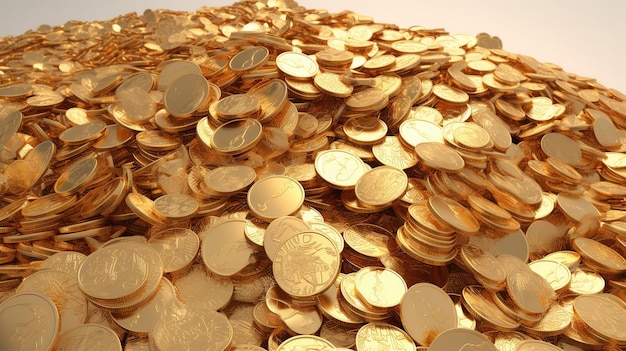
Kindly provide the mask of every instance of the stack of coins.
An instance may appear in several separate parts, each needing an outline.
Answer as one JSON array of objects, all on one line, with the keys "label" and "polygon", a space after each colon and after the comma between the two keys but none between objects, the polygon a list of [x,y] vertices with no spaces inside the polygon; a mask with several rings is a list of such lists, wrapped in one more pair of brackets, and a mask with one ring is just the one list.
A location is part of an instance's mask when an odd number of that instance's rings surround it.
[{"label": "stack of coins", "polygon": [[152,10],[100,22],[70,22],[58,27],[44,26],[16,37],[0,38],[0,344],[7,349],[69,349],[80,343],[113,350],[375,350],[574,350],[617,350],[626,346],[626,282],[626,186],[626,95],[559,67],[502,49],[501,42],[484,33],[475,36],[416,26],[402,28],[348,11],[337,13],[305,9],[290,1],[263,1],[202,8],[193,13]]}]

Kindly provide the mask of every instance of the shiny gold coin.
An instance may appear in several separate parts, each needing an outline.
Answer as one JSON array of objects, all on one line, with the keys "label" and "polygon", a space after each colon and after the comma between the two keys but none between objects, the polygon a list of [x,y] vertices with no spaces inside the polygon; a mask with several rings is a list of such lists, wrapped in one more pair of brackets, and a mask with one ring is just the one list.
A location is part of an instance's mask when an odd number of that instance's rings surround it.
[{"label": "shiny gold coin", "polygon": [[256,171],[251,167],[243,165],[225,165],[213,169],[206,173],[203,180],[210,190],[214,191],[221,194],[232,194],[246,189],[253,183],[256,177]]},{"label": "shiny gold coin", "polygon": [[248,94],[252,94],[258,98],[261,104],[261,114],[258,120],[262,123],[265,123],[269,121],[281,111],[287,101],[287,93],[288,89],[286,84],[283,80],[273,79],[272,80],[259,83],[248,90]]},{"label": "shiny gold coin", "polygon": [[363,117],[354,117],[345,122],[342,129],[350,141],[360,145],[372,145],[378,143],[384,139],[387,133],[388,129],[387,125],[381,120],[374,117],[365,116]]},{"label": "shiny gold coin", "polygon": [[457,202],[447,197],[437,195],[432,197],[428,201],[428,207],[437,218],[456,230],[461,233],[471,234],[475,233],[479,230],[480,226],[479,222],[476,219],[467,209]]},{"label": "shiny gold coin", "polygon": [[605,245],[595,240],[583,237],[578,237],[572,243],[572,247],[583,257],[583,261],[588,261],[587,265],[591,265],[599,271],[599,273],[618,274],[622,274],[626,269],[626,259],[616,251]]},{"label": "shiny gold coin", "polygon": [[33,182],[31,178],[31,174],[32,168],[29,162],[22,160],[16,160],[5,166],[3,174],[5,177],[8,190],[11,193],[17,195],[25,193],[31,186]]},{"label": "shiny gold coin", "polygon": [[11,111],[13,112],[3,113],[0,116],[0,145],[4,146],[15,134],[21,127],[23,118],[23,114],[19,111]]},{"label": "shiny gold coin", "polygon": [[345,103],[348,108],[354,111],[376,111],[381,109],[386,106],[389,99],[387,94],[383,90],[376,88],[367,88],[355,92],[345,99]]},{"label": "shiny gold coin", "polygon": [[163,102],[167,110],[172,116],[180,118],[188,117],[203,106],[206,102],[209,96],[209,83],[202,75],[192,74],[189,74],[180,76],[171,82],[163,97]]},{"label": "shiny gold coin", "polygon": [[606,341],[620,345],[626,344],[626,333],[622,327],[626,317],[626,307],[622,300],[610,294],[596,294],[594,295],[582,295],[577,297],[574,301],[574,312],[589,328],[590,333],[597,337]]},{"label": "shiny gold coin", "polygon": [[448,172],[458,172],[462,170],[465,165],[465,163],[463,159],[455,150],[448,146],[438,142],[424,142],[416,145],[415,147],[415,151],[420,161],[422,161],[428,167]]},{"label": "shiny gold coin", "polygon": [[181,194],[167,194],[161,196],[154,200],[155,213],[165,220],[180,220],[187,219],[195,215],[199,208],[197,200],[189,195]]},{"label": "shiny gold coin", "polygon": [[260,218],[267,220],[272,220],[284,216],[291,215],[297,211],[302,206],[305,196],[304,189],[301,184],[292,178],[285,176],[269,176],[255,182],[250,188],[247,194],[247,199],[248,205],[251,211]]},{"label": "shiny gold coin", "polygon": [[110,151],[115,150],[125,145],[132,140],[132,138],[134,135],[131,130],[119,125],[115,124],[111,124],[106,126],[106,128],[104,136],[94,142],[92,145],[93,148],[99,151]]},{"label": "shiny gold coin", "polygon": [[550,305],[555,298],[555,294],[553,289],[545,279],[530,270],[520,269],[515,269],[507,274],[507,284],[506,288],[509,296],[522,311],[533,314],[541,314],[547,311]]},{"label": "shiny gold coin", "polygon": [[244,117],[251,116],[258,112],[261,106],[260,101],[256,96],[249,94],[235,94],[223,98],[218,101],[215,107],[219,117],[227,119],[243,118]]},{"label": "shiny gold coin", "polygon": [[[457,324],[457,313],[453,302],[449,296],[439,287],[430,283],[422,282],[411,286],[404,295],[400,304],[400,317],[404,328],[407,332],[418,344],[426,346],[430,345],[434,338],[441,333],[449,329],[456,328]],[[423,316],[418,319],[417,316]]]},{"label": "shiny gold coin", "polygon": [[[255,252],[252,244],[248,243],[244,232],[245,224],[245,220],[239,220],[231,219],[210,227],[208,231],[199,234],[202,240],[201,248],[202,258],[206,266],[210,271],[222,276],[231,276],[237,273],[246,267],[250,262],[250,256]],[[223,234],[228,232],[228,236]]]},{"label": "shiny gold coin", "polygon": [[314,83],[316,87],[328,95],[340,98],[345,98],[349,97],[353,93],[353,89],[352,85],[347,84],[343,82],[338,74],[327,72],[322,72],[324,73],[317,74],[314,79]]},{"label": "shiny gold coin", "polygon": [[433,94],[442,100],[450,103],[457,104],[464,104],[468,102],[469,96],[463,91],[444,84],[437,84],[433,86]]},{"label": "shiny gold coin", "polygon": [[363,174],[355,184],[355,192],[358,199],[366,205],[375,206],[380,206],[387,205],[404,195],[408,185],[408,178],[403,170],[388,166],[379,166]]},{"label": "shiny gold coin", "polygon": [[140,334],[146,334],[152,331],[161,318],[163,306],[170,306],[177,302],[177,298],[175,288],[167,278],[161,280],[155,296],[153,296],[147,304],[140,307],[140,308],[129,313],[112,313],[112,316],[116,323],[126,330]]},{"label": "shiny gold coin", "polygon": [[516,346],[515,350],[520,351],[558,351],[562,349],[554,345],[544,341],[538,340],[524,340]]},{"label": "shiny gold coin", "polygon": [[367,171],[362,160],[348,151],[338,150],[327,150],[317,153],[315,160],[315,168],[319,176],[331,185],[340,189],[349,189],[354,187],[361,176]]},{"label": "shiny gold coin", "polygon": [[[26,347],[33,350],[54,350],[58,337],[58,333],[60,325],[58,310],[53,302],[50,298],[40,294],[31,292],[18,293],[4,300],[0,305],[0,326],[0,342],[5,350],[20,350]],[[31,321],[39,321],[35,324]]]},{"label": "shiny gold coin", "polygon": [[358,271],[355,277],[355,282],[357,291],[361,298],[371,306],[383,308],[391,308],[400,304],[403,296],[407,289],[406,283],[402,277],[397,273],[391,270],[384,268],[367,267]]},{"label": "shiny gold coin", "polygon": [[182,137],[172,134],[166,133],[161,131],[153,130],[148,131],[143,131],[137,134],[135,138],[139,146],[147,150],[156,151],[170,151],[175,149],[179,146],[182,141]]},{"label": "shiny gold coin", "polygon": [[180,275],[178,274],[173,276],[173,283],[180,298],[185,301],[186,305],[192,309],[199,309],[220,310],[226,307],[232,299],[234,290],[234,284],[230,277],[219,276],[208,271],[203,263],[194,263]]},{"label": "shiny gold coin", "polygon": [[369,323],[359,329],[356,336],[356,345],[357,351],[363,351],[368,350],[371,348],[391,350],[400,350],[411,351],[416,349],[413,341],[407,333],[401,329],[388,323],[374,322],[373,323]]},{"label": "shiny gold coin", "polygon": [[59,135],[59,139],[65,143],[71,145],[75,145],[82,144],[86,142],[95,140],[101,137],[105,133],[106,124],[101,121],[97,120],[92,122],[91,122],[80,125],[67,129],[60,134]]},{"label": "shiny gold coin", "polygon": [[470,244],[464,244],[460,251],[460,257],[467,268],[477,276],[483,278],[494,285],[503,287],[506,277],[506,271],[492,254],[480,248]]},{"label": "shiny gold coin", "polygon": [[346,245],[355,251],[366,256],[373,257],[381,257],[385,255],[393,254],[397,253],[398,248],[393,239],[393,234],[384,228],[370,223],[359,223],[351,226],[346,229],[343,234]]},{"label": "shiny gold coin", "polygon": [[419,162],[413,149],[407,148],[397,136],[386,136],[383,142],[372,146],[372,151],[377,160],[384,165],[404,170],[408,169],[414,166]]},{"label": "shiny gold coin", "polygon": [[316,61],[304,54],[293,52],[283,52],[276,57],[276,66],[281,72],[287,76],[299,79],[307,79],[312,78],[320,71]]},{"label": "shiny gold coin", "polygon": [[438,335],[429,346],[428,351],[461,351],[469,345],[478,349],[488,351],[495,351],[496,349],[494,344],[484,335],[476,331],[460,328],[454,328],[445,331]]},{"label": "shiny gold coin", "polygon": [[220,126],[216,129],[211,137],[210,142],[213,149],[219,153],[229,155],[244,153],[248,151],[256,145],[261,140],[262,132],[262,127],[260,122],[254,119],[234,119]]},{"label": "shiny gold coin", "polygon": [[[161,350],[200,349],[210,351],[222,351],[227,349],[232,342],[233,338],[233,327],[225,314],[211,310],[205,309],[186,309],[183,307],[177,307],[175,311],[179,313],[170,313],[160,316],[162,317],[156,325],[151,334],[155,344]],[[192,333],[193,337],[183,338],[179,338],[180,333]]]},{"label": "shiny gold coin", "polygon": [[269,58],[269,51],[266,47],[260,46],[255,46],[241,51],[234,56],[229,62],[229,66],[231,70],[235,72],[240,73],[253,70],[258,68],[262,66],[266,63]]},{"label": "shiny gold coin", "polygon": [[335,346],[328,341],[320,337],[312,335],[298,335],[289,338],[280,344],[274,351],[293,351],[301,349],[306,350],[308,349],[313,350],[334,351],[337,350]]},{"label": "shiny gold coin", "polygon": [[263,247],[268,257],[273,261],[277,251],[280,246],[291,237],[299,233],[311,230],[310,226],[301,219],[293,216],[284,216],[272,220],[266,228],[263,240]]},{"label": "shiny gold coin", "polygon": [[74,163],[59,177],[54,186],[55,192],[63,196],[71,195],[87,185],[96,174],[98,162],[95,157],[86,157]]},{"label": "shiny gold coin", "polygon": [[504,331],[512,331],[520,327],[520,322],[507,314],[498,306],[492,297],[493,293],[485,289],[485,287],[476,285],[468,285],[463,288],[462,293],[462,301],[463,305],[476,320],[485,324],[497,330]]},{"label": "shiny gold coin", "polygon": [[54,270],[43,270],[34,273],[23,280],[17,288],[16,293],[30,292],[44,295],[51,299],[57,307],[60,320],[60,327],[59,331],[60,335],[72,329],[81,325],[86,321],[88,302],[85,296],[79,288],[76,278],[70,273]]},{"label": "shiny gold coin", "polygon": [[421,143],[428,142],[437,142],[443,144],[444,142],[442,128],[438,125],[429,121],[426,121],[418,119],[410,119],[405,121],[400,125],[399,130],[402,141],[413,147]]},{"label": "shiny gold coin", "polygon": [[22,215],[26,217],[40,217],[60,213],[69,209],[77,201],[77,197],[75,195],[71,196],[64,196],[54,193],[39,198],[25,205],[21,210]]},{"label": "shiny gold coin", "polygon": [[[324,292],[333,284],[340,270],[340,252],[332,241],[322,234],[310,231],[297,234],[286,240],[278,249],[273,261],[274,278],[279,286],[290,295],[296,298],[312,297]],[[307,279],[293,279],[293,275],[301,277],[307,276]],[[316,273],[311,275],[312,271]]]},{"label": "shiny gold coin", "polygon": [[142,255],[133,250],[121,247],[114,246],[110,247],[103,247],[96,252],[85,259],[78,272],[78,281],[80,289],[88,296],[93,298],[110,300],[126,298],[136,293],[146,282],[148,274],[148,266]]},{"label": "shiny gold coin", "polygon": [[545,278],[555,291],[558,291],[568,286],[570,282],[571,278],[571,273],[568,267],[561,263],[553,261],[550,261],[544,258],[545,259],[534,261],[529,263],[529,267],[536,273],[540,275]]}]

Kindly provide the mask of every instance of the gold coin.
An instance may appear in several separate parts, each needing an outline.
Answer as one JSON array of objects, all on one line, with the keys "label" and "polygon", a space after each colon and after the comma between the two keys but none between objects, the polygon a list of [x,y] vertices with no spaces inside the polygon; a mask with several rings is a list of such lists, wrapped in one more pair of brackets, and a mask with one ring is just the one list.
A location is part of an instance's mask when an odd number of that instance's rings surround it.
[{"label": "gold coin", "polygon": [[106,124],[101,121],[98,120],[91,122],[80,125],[75,126],[65,130],[59,135],[59,139],[66,144],[73,145],[78,145],[82,144],[86,142],[95,140],[101,137],[104,133],[106,128]]},{"label": "gold coin", "polygon": [[461,351],[469,345],[478,349],[486,351],[496,351],[495,345],[484,335],[477,331],[460,328],[453,328],[443,332],[436,337],[430,345],[428,349],[430,351]]},{"label": "gold coin", "polygon": [[546,312],[555,297],[554,290],[544,278],[529,270],[521,269],[515,269],[507,274],[507,283],[506,287],[508,294],[518,307],[524,312],[534,314],[542,314]]},{"label": "gold coin", "polygon": [[416,145],[415,147],[415,151],[419,159],[427,166],[436,169],[448,172],[458,172],[462,170],[465,165],[465,163],[463,159],[455,150],[448,146],[438,142],[424,142]]},{"label": "gold coin", "polygon": [[283,52],[276,57],[276,66],[282,73],[288,76],[299,79],[307,79],[312,78],[320,71],[316,61],[304,54],[296,52]]},{"label": "gold coin", "polygon": [[404,170],[408,169],[416,165],[418,161],[417,157],[412,149],[406,147],[397,136],[386,136],[383,142],[372,146],[372,151],[377,160],[384,165]]},{"label": "gold coin", "polygon": [[469,100],[469,96],[464,92],[460,90],[444,84],[437,84],[433,86],[433,94],[442,100],[450,103],[457,104],[466,104]]},{"label": "gold coin", "polygon": [[217,114],[220,118],[231,119],[242,118],[254,115],[261,107],[259,98],[250,94],[235,94],[223,98],[218,101],[216,106],[215,106]]},{"label": "gold coin", "polygon": [[268,257],[273,261],[277,251],[280,246],[291,237],[299,233],[311,230],[310,226],[301,219],[293,216],[284,216],[272,220],[266,228],[263,240],[263,247]]},{"label": "gold coin", "polygon": [[345,102],[347,107],[352,110],[362,112],[376,111],[381,109],[386,106],[389,99],[387,94],[383,90],[376,88],[367,88],[355,92],[346,98]]},{"label": "gold coin", "polygon": [[583,237],[580,237],[573,240],[572,247],[582,256],[584,261],[588,261],[587,265],[592,265],[599,273],[612,274],[622,274],[626,269],[626,259],[613,249],[595,240]]},{"label": "gold coin", "polygon": [[95,157],[86,157],[74,163],[59,177],[54,186],[55,192],[63,196],[71,195],[87,185],[92,179],[96,173],[98,163]]},{"label": "gold coin", "polygon": [[408,185],[408,178],[404,172],[398,168],[387,166],[380,166],[364,173],[355,184],[355,192],[358,199],[366,205],[375,206],[380,206],[387,205],[404,195]]},{"label": "gold coin", "polygon": [[3,174],[6,180],[7,190],[11,193],[16,195],[25,193],[31,186],[33,182],[30,176],[32,169],[31,164],[24,160],[15,160],[6,166],[3,171]]},{"label": "gold coin", "polygon": [[496,259],[495,257],[488,252],[470,244],[464,244],[460,251],[460,256],[463,262],[469,270],[479,277],[483,278],[489,282],[503,287],[506,277],[506,273],[504,269]]},{"label": "gold coin", "polygon": [[467,209],[457,202],[444,196],[432,196],[428,201],[428,207],[437,218],[456,230],[462,233],[472,234],[477,232],[480,227],[479,223],[473,215]]},{"label": "gold coin", "polygon": [[60,326],[59,333],[60,335],[72,329],[81,325],[85,322],[87,315],[87,300],[85,296],[79,288],[77,280],[70,273],[53,270],[43,270],[34,273],[23,280],[17,288],[16,293],[31,292],[41,294],[48,297],[55,303],[60,317]]},{"label": "gold coin", "polygon": [[77,202],[77,198],[75,195],[71,196],[64,196],[54,193],[39,198],[25,205],[21,210],[22,215],[26,217],[40,217],[60,213],[68,209]]},{"label": "gold coin", "polygon": [[208,171],[204,177],[204,181],[209,189],[220,194],[232,194],[246,189],[253,183],[256,177],[256,171],[251,167],[243,165],[224,165]]},{"label": "gold coin", "polygon": [[161,196],[154,200],[154,205],[155,213],[165,220],[180,220],[187,219],[195,215],[199,208],[197,200],[189,195],[181,194],[167,194]]},{"label": "gold coin", "polygon": [[430,283],[422,282],[411,286],[403,296],[400,306],[400,317],[404,328],[407,332],[419,345],[429,346],[435,337],[446,330],[456,328],[457,324],[457,313],[453,302],[449,296],[439,287]]},{"label": "gold coin", "polygon": [[335,346],[328,341],[320,337],[312,335],[298,335],[289,338],[280,344],[274,351],[285,351],[308,350],[333,351],[337,350]]},{"label": "gold coin", "polygon": [[269,51],[266,47],[262,46],[254,46],[241,51],[234,56],[229,62],[229,66],[231,70],[235,72],[240,73],[253,70],[258,68],[262,66],[266,63],[269,58]]},{"label": "gold coin", "polygon": [[174,275],[172,282],[176,289],[177,294],[186,304],[190,309],[207,309],[216,311],[224,308],[230,303],[233,296],[234,288],[234,284],[230,277],[221,276],[208,272],[204,264],[200,263],[194,263],[188,269],[183,271],[184,274]]},{"label": "gold coin", "polygon": [[[32,292],[22,292],[9,297],[0,304],[0,325],[2,326],[0,334],[0,342],[6,350],[19,350],[25,347],[34,350],[53,350],[56,346],[60,324],[58,311],[54,303],[50,298],[40,294]],[[31,323],[36,320],[39,323]]]},{"label": "gold coin", "polygon": [[482,322],[497,330],[506,331],[512,331],[516,329],[520,326],[520,322],[507,314],[495,303],[493,298],[491,297],[492,293],[488,291],[485,287],[476,285],[468,285],[463,288],[462,293],[462,303],[477,321]]},{"label": "gold coin", "polygon": [[218,127],[211,136],[211,145],[216,152],[223,154],[230,155],[243,153],[248,151],[254,147],[261,140],[262,132],[262,127],[260,122],[254,119],[234,119]]},{"label": "gold coin", "polygon": [[140,147],[146,150],[155,151],[168,151],[175,150],[182,142],[182,138],[178,135],[171,134],[156,130],[151,130],[147,131],[142,131],[136,135],[135,139]]},{"label": "gold coin", "polygon": [[528,263],[531,270],[545,278],[555,291],[558,291],[568,286],[571,279],[571,273],[568,267],[561,263],[549,260],[544,258],[544,259],[535,261]]},{"label": "gold coin", "polygon": [[442,128],[438,125],[431,122],[418,119],[410,119],[405,121],[400,125],[399,130],[402,141],[413,147],[421,143],[428,142],[437,142],[443,144],[444,140]]},{"label": "gold coin", "polygon": [[365,116],[363,117],[354,117],[349,119],[343,126],[343,130],[350,141],[360,145],[372,145],[378,143],[385,138],[389,127],[381,120],[374,117]]},{"label": "gold coin", "polygon": [[398,249],[393,240],[393,234],[384,228],[370,223],[359,223],[351,226],[346,229],[343,234],[346,245],[355,251],[361,254],[372,257],[380,257],[391,254],[397,253]]},{"label": "gold coin", "polygon": [[244,232],[245,224],[245,220],[231,219],[210,227],[208,231],[199,233],[202,240],[201,251],[203,262],[210,271],[221,276],[232,276],[244,269],[250,262],[250,258],[254,251],[252,244],[248,243]]},{"label": "gold coin", "polygon": [[379,322],[373,322],[365,325],[358,330],[356,337],[356,345],[357,351],[364,351],[372,348],[390,350],[401,350],[410,351],[415,350],[415,346],[410,336],[403,330],[391,324]]},{"label": "gold coin", "polygon": [[345,98],[349,97],[353,93],[353,89],[352,85],[347,84],[343,82],[338,74],[327,72],[323,72],[316,75],[314,79],[314,83],[316,87],[328,95],[340,98]]},{"label": "gold coin", "polygon": [[80,288],[87,296],[98,299],[116,300],[129,297],[135,294],[146,282],[148,274],[148,267],[147,263],[140,254],[133,250],[121,247],[112,246],[114,247],[103,247],[96,252],[85,259],[78,272],[78,283]]},{"label": "gold coin", "polygon": [[402,298],[407,289],[404,279],[397,273],[391,270],[385,268],[367,267],[358,271],[355,277],[355,282],[358,295],[371,306],[383,308],[391,308],[399,305]]},{"label": "gold coin", "polygon": [[284,216],[292,215],[302,206],[305,196],[304,189],[301,184],[292,178],[285,176],[269,176],[255,182],[250,188],[247,195],[247,201],[251,211],[260,218],[267,220],[272,220]]},{"label": "gold coin", "polygon": [[[279,286],[290,295],[297,298],[311,297],[324,292],[333,284],[340,270],[340,252],[332,241],[320,233],[310,231],[299,233],[286,240],[278,249],[273,261],[274,278]],[[299,277],[309,277],[306,279],[293,279],[294,276]]]},{"label": "gold coin", "polygon": [[275,79],[268,81],[259,83],[248,90],[248,94],[251,94],[255,96],[259,99],[261,106],[261,114],[258,120],[262,123],[267,123],[276,115],[281,111],[287,101],[287,96],[288,88],[286,84],[283,80]]},{"label": "gold coin", "polygon": [[[170,313],[162,315],[151,333],[154,342],[159,349],[165,351],[185,349],[200,349],[210,351],[220,351],[227,350],[233,339],[233,327],[225,314],[216,311],[205,309],[189,309],[182,307],[176,307],[177,313]],[[179,338],[180,333],[192,333],[193,337]]]},{"label": "gold coin", "polygon": [[13,112],[3,113],[0,116],[0,145],[4,146],[15,134],[21,128],[23,118],[23,114],[19,111],[11,111]]},{"label": "gold coin", "polygon": [[315,160],[315,168],[319,176],[331,185],[340,189],[349,189],[354,188],[359,178],[367,171],[362,160],[358,157],[351,153],[343,150],[335,149],[337,150],[327,150],[317,153]]},{"label": "gold coin", "polygon": [[556,133],[547,133],[541,139],[541,147],[547,156],[558,159],[575,166],[581,163],[582,157],[582,152],[577,143],[570,138],[564,135]]},{"label": "gold coin", "polygon": [[573,305],[575,314],[589,327],[589,332],[593,335],[608,342],[620,345],[626,344],[626,333],[622,327],[626,317],[626,308],[622,300],[610,294],[595,294],[593,295],[581,295],[576,298]]},{"label": "gold coin", "polygon": [[544,341],[538,340],[524,340],[516,346],[515,350],[522,351],[558,351],[562,349],[554,345]]},{"label": "gold coin", "polygon": [[570,282],[567,290],[578,295],[594,294],[602,292],[606,285],[604,278],[599,273],[579,266],[572,270]]},{"label": "gold coin", "polygon": [[111,315],[117,324],[129,331],[140,334],[146,334],[152,332],[154,328],[161,318],[163,312],[162,310],[163,306],[170,306],[178,301],[174,287],[168,279],[164,278],[160,282],[156,295],[152,297],[148,303],[135,310],[130,313],[112,313]]},{"label": "gold coin", "polygon": [[158,252],[162,259],[164,268],[164,272],[173,272],[181,270],[190,264],[195,258],[199,248],[200,242],[197,234],[190,229],[178,228],[170,228],[157,232],[147,242]]},{"label": "gold coin", "polygon": [[111,124],[106,126],[106,128],[104,136],[94,142],[92,145],[93,148],[99,151],[110,151],[115,150],[125,145],[132,140],[132,138],[134,135],[131,130],[119,125],[115,124]]}]

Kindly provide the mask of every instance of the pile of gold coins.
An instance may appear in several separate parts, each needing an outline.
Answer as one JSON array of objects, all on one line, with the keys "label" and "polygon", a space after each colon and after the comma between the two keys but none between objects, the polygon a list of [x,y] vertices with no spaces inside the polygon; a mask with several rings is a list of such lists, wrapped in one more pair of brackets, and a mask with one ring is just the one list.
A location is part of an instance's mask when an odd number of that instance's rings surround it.
[{"label": "pile of gold coins", "polygon": [[484,33],[474,36],[415,26],[403,29],[350,11],[336,13],[302,8],[291,1],[269,0],[263,2],[243,1],[227,7],[204,7],[192,13],[161,10],[127,14],[104,22],[70,22],[58,27],[45,26],[15,37],[0,38],[0,350],[218,350],[222,351],[375,350],[485,351],[622,350],[626,345],[626,95],[593,79],[566,72],[561,67],[503,50],[500,43]]}]

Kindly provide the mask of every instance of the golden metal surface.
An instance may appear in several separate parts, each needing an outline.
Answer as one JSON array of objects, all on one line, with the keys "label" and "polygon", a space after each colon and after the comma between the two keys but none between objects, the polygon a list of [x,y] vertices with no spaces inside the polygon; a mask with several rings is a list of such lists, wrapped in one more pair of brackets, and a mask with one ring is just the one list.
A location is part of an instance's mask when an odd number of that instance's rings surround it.
[{"label": "golden metal surface", "polygon": [[[450,34],[444,28],[400,27],[349,11],[337,13],[299,7],[294,1],[272,0],[202,8],[193,13],[153,9],[96,22],[71,21],[56,27],[45,25],[19,36],[0,39],[0,313],[22,308],[1,321],[0,342],[11,350],[62,348],[75,341],[106,349],[298,350],[303,349],[469,350],[584,349],[615,350],[626,345],[623,334],[626,260],[626,186],[626,94],[552,64],[504,50],[500,38],[487,34]],[[29,290],[49,296],[28,295],[30,309],[13,306],[13,299],[24,299]],[[103,336],[83,338],[86,332]]]}]

